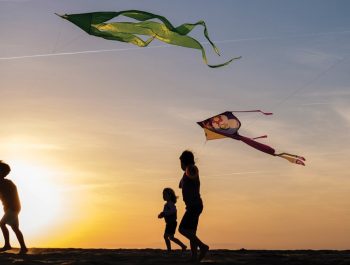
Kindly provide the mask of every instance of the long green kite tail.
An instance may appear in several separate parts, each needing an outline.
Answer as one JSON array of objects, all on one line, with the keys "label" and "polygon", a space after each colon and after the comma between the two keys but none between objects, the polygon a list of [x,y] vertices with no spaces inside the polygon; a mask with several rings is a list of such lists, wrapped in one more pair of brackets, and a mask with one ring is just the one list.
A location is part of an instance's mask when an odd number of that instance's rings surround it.
[{"label": "long green kite tail", "polygon": [[[210,65],[208,64],[205,50],[200,42],[188,35],[195,27],[199,25],[204,27],[204,35],[214,50],[216,54],[220,55],[218,48],[215,45],[210,39],[206,25],[204,21],[199,21],[196,23],[185,23],[175,28],[168,19],[162,16],[139,10],[125,10],[127,11],[113,12],[99,12],[75,14],[58,15],[61,17],[71,22],[89,34],[92,35],[110,40],[114,40],[133,44],[142,47],[148,46],[155,38],[163,42],[174,45],[201,50],[204,62],[210,67],[215,68],[224,66],[241,57],[233,58],[224,63],[216,65]],[[107,22],[110,20],[119,16],[122,16],[134,19],[139,22]],[[147,40],[143,40],[140,36],[148,36]],[[152,21],[152,19],[156,19],[161,22]]]}]

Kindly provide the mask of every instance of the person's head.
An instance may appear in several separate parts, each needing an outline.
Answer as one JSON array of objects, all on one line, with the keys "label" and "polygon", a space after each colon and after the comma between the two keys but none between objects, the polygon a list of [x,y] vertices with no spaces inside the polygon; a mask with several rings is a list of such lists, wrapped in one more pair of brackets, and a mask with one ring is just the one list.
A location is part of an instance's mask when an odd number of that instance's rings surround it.
[{"label": "person's head", "polygon": [[166,201],[171,201],[175,204],[177,201],[177,196],[175,194],[174,190],[170,188],[165,188],[163,191],[163,199]]},{"label": "person's head", "polygon": [[0,179],[2,179],[6,177],[10,172],[11,170],[9,165],[5,163],[0,160]]},{"label": "person's head", "polygon": [[184,150],[180,157],[181,167],[184,171],[185,171],[187,167],[191,165],[195,165],[194,156],[192,152],[188,150]]}]

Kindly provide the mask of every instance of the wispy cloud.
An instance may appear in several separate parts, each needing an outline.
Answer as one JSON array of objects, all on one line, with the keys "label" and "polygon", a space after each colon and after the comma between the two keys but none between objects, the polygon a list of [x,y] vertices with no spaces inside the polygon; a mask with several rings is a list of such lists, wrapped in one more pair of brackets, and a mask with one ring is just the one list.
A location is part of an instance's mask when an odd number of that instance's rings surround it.
[{"label": "wispy cloud", "polygon": [[343,59],[339,57],[339,56],[321,51],[319,50],[312,50],[302,49],[304,50],[299,50],[290,54],[289,56],[292,62],[300,65],[306,67],[316,69],[323,69],[325,65],[329,65],[337,61]]},{"label": "wispy cloud", "polygon": [[248,175],[265,174],[271,174],[271,172],[261,171],[246,171],[244,172],[234,172],[221,174],[209,175],[204,175],[203,177],[208,179],[209,178],[223,178],[235,175]]},{"label": "wispy cloud", "polygon": [[184,120],[189,121],[199,121],[200,117],[203,117],[203,119],[207,118],[211,116],[215,115],[215,112],[214,114],[209,110],[201,109],[194,107],[188,107],[186,108],[180,108],[182,109],[174,108],[169,108],[167,109],[167,113],[172,117],[176,119],[178,119],[182,121]]},{"label": "wispy cloud", "polygon": [[88,191],[100,189],[113,188],[116,186],[115,184],[107,183],[103,184],[81,184],[69,186],[66,186],[60,190],[63,192],[80,191]]},{"label": "wispy cloud", "polygon": [[350,88],[348,87],[333,87],[332,89],[324,90],[312,91],[303,95],[306,97],[314,98],[316,97],[320,98],[323,97],[328,99],[330,97],[337,97],[341,98],[346,97],[350,97]]},{"label": "wispy cloud", "polygon": [[329,105],[332,103],[322,102],[314,102],[312,103],[307,103],[300,105],[303,106],[307,106],[322,105]]},{"label": "wispy cloud", "polygon": [[348,106],[338,106],[334,108],[338,115],[346,121],[347,121],[348,125],[350,125],[350,107]]},{"label": "wispy cloud", "polygon": [[36,143],[26,143],[6,142],[2,144],[0,144],[0,145],[2,148],[11,149],[19,149],[42,150],[58,150],[63,149],[62,147],[54,144]]}]

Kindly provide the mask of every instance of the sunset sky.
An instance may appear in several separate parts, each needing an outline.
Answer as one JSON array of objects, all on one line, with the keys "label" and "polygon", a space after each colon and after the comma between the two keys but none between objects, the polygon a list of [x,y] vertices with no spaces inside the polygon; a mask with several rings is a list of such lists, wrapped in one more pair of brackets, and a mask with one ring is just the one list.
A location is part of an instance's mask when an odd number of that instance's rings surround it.
[{"label": "sunset sky", "polygon": [[[350,2],[345,0],[311,0],[307,1],[253,0],[138,0],[0,0],[0,118],[0,158],[12,166],[10,178],[17,184],[23,208],[19,219],[28,247],[159,248],[166,248],[163,241],[164,221],[156,218],[163,206],[162,189],[171,186],[180,197],[177,204],[179,221],[185,211],[178,184],[182,174],[178,157],[184,149],[191,149],[195,154],[200,172],[204,211],[201,217],[198,233],[212,248],[283,249],[349,249],[350,243],[350,136]],[[209,63],[216,64],[238,56],[243,58],[223,68],[211,69],[202,62],[200,51],[167,45],[155,40],[148,49],[90,36],[77,27],[55,15],[99,11],[119,11],[128,9],[138,9],[166,16],[174,25],[201,20],[206,22],[210,36],[222,53],[218,58],[206,44]],[[226,110],[244,110],[261,109],[275,115],[239,114],[242,123],[241,134],[253,137],[268,134],[269,138],[260,140],[278,150],[306,156],[306,167],[295,165],[257,151],[238,141],[227,139],[206,142],[203,130],[195,123]],[[204,42],[203,30],[199,27],[190,35]],[[18,243],[12,233],[13,246]],[[83,51],[101,51],[88,54]]]}]

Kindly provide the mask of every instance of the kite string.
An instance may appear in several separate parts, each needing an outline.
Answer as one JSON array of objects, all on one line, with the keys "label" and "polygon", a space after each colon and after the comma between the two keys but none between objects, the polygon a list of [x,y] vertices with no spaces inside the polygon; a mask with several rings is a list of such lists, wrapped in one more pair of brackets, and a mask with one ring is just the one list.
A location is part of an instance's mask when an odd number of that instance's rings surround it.
[{"label": "kite string", "polygon": [[322,71],[307,83],[291,92],[288,96],[276,103],[274,107],[275,108],[279,107],[281,104],[286,102],[292,97],[298,93],[298,92],[303,90],[311,86],[311,85],[322,77],[334,68],[339,64],[347,59],[348,54],[347,53],[344,57],[340,58],[334,63],[332,64],[324,70]]},{"label": "kite string", "polygon": [[[307,83],[291,92],[289,95],[275,104],[274,110],[275,112],[278,107],[280,107],[282,103],[285,103],[298,92],[299,92],[309,87],[315,82],[318,80],[341,63],[345,61],[345,60],[349,54],[344,54],[346,55],[339,59],[324,70],[322,71],[318,74],[312,79],[308,82]],[[305,158],[284,153],[280,153],[282,154],[276,154],[276,155],[288,160],[290,162],[302,165],[306,166],[304,165],[306,164],[302,161],[305,161]],[[251,122],[247,124],[251,125],[254,124],[257,120],[257,118],[256,118]],[[254,140],[260,138],[251,138]]]},{"label": "kite string", "polygon": [[[336,62],[332,64],[328,67],[315,76],[315,77],[308,82],[307,83],[291,92],[288,96],[276,103],[274,109],[276,112],[276,109],[280,107],[282,103],[285,103],[297,93],[309,87],[311,87],[311,85],[322,77],[337,66],[338,65],[346,60],[349,55],[350,54],[346,54],[341,58],[336,61]],[[305,158],[297,156],[299,159],[303,160],[298,162],[303,165],[303,162],[301,161],[305,161]],[[257,121],[252,122],[248,123],[248,125],[251,125],[255,123]],[[282,153],[276,155],[282,155],[287,153]],[[286,157],[280,156],[284,158]],[[286,154],[288,155],[290,155],[290,154]]]},{"label": "kite string", "polygon": [[61,43],[62,27],[61,28],[59,32],[55,42],[52,49],[51,54],[58,54],[60,53],[55,53],[59,50],[61,50],[69,45],[73,43],[77,40],[83,37],[80,35],[76,36],[69,40],[65,42]]},{"label": "kite string", "polygon": [[[275,103],[275,108],[279,107],[282,103],[286,102],[298,92],[303,90],[308,87],[319,79],[332,69],[342,62],[346,59],[346,55],[345,57],[341,58],[334,63],[332,64],[323,71],[322,71],[306,84],[296,89],[285,98],[280,101],[276,104]],[[302,162],[305,161],[305,158],[297,156],[284,153],[275,155],[285,158],[291,162],[289,158],[283,157],[285,156],[294,157],[294,163],[295,163],[303,165],[306,165]],[[230,111],[233,112],[260,112],[266,115],[270,115],[273,113],[265,113],[260,110],[253,110],[251,111]],[[257,137],[251,139],[253,140],[268,137],[266,136],[261,136],[263,137]]]},{"label": "kite string", "polygon": [[[346,60],[349,55],[350,54],[344,54],[346,55],[340,58],[335,62],[315,76],[315,77],[305,84],[298,88],[293,91],[288,95],[287,96],[276,103],[274,105],[272,108],[275,111],[279,108],[282,103],[285,103],[296,94],[301,91],[311,86],[311,85],[322,77],[338,65]],[[253,121],[249,122],[248,125],[252,125],[253,124],[257,121],[257,118],[254,118]]]}]

